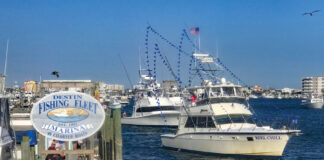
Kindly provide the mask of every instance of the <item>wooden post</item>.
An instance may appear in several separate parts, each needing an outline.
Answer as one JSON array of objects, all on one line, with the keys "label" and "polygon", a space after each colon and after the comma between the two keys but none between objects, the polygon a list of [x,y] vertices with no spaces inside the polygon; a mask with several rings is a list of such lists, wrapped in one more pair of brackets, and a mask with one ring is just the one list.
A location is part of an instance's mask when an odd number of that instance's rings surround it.
[{"label": "wooden post", "polygon": [[30,158],[28,159],[32,160],[36,160],[35,151],[35,146],[30,146],[30,155],[29,153]]},{"label": "wooden post", "polygon": [[[69,141],[65,141],[65,150],[67,151],[71,150],[69,148],[70,142]],[[65,160],[69,160],[69,155],[65,154]]]},{"label": "wooden post", "polygon": [[105,128],[107,121],[107,115],[106,115],[104,123],[101,129],[101,135],[100,137],[101,141],[100,140],[101,144],[100,142],[101,148],[100,153],[101,159],[104,159],[105,157]]},{"label": "wooden post", "polygon": [[102,134],[102,129],[104,126],[104,124],[98,133],[97,132],[98,144],[98,153],[100,157],[104,157],[102,156],[103,154],[103,150],[102,143],[103,145],[102,141],[103,143]]},{"label": "wooden post", "polygon": [[[109,157],[110,159],[108,160],[114,160],[115,149],[114,146],[114,130],[113,117],[112,119],[110,115],[109,120],[108,134],[109,136]],[[109,109],[111,114],[113,114],[113,110],[111,109]]]},{"label": "wooden post", "polygon": [[22,160],[30,160],[30,150],[29,137],[27,136],[23,136],[22,143],[21,141],[21,146]]},{"label": "wooden post", "polygon": [[90,139],[90,149],[93,150],[94,148],[95,143],[94,145],[95,137],[96,134],[95,134],[91,136]]},{"label": "wooden post", "polygon": [[38,133],[37,132],[38,140],[37,148],[38,150],[38,159],[42,159],[40,160],[44,159],[42,158],[42,154],[41,154],[45,149],[45,137],[42,135]]},{"label": "wooden post", "polygon": [[120,109],[115,109],[113,115],[114,115],[113,120],[114,124],[113,122],[114,138],[114,160],[122,160],[122,138],[121,121],[121,109],[119,108]]},{"label": "wooden post", "polygon": [[[121,111],[122,110],[118,109],[113,110],[109,108],[107,113],[103,127],[101,129],[101,140],[99,144],[101,147],[100,152],[104,160],[122,160],[122,144],[121,123]],[[113,114],[113,118],[110,118],[111,114]]]},{"label": "wooden post", "polygon": [[108,113],[106,115],[106,120],[104,126],[105,124],[104,133],[104,159],[107,160],[111,160],[112,155],[113,151],[111,145],[113,131],[112,133],[112,119],[110,117],[111,114],[110,109],[108,109]]}]

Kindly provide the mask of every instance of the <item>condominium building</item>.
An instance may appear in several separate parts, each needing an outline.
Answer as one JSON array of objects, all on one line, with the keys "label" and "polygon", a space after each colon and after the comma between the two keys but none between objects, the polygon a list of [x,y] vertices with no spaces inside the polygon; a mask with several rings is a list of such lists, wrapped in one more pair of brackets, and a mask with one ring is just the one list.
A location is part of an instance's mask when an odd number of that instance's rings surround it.
[{"label": "condominium building", "polygon": [[305,77],[303,78],[302,79],[302,92],[303,94],[316,93],[322,93],[322,89],[324,92],[324,77]]}]

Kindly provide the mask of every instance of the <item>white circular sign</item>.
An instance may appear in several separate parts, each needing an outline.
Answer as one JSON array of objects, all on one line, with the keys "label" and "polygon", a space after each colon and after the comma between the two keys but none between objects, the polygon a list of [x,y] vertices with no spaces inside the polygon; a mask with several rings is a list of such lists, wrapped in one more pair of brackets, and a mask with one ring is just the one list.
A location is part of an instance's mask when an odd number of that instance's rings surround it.
[{"label": "white circular sign", "polygon": [[47,137],[63,141],[74,141],[82,139],[89,137],[98,131],[102,126],[104,122],[105,118],[105,113],[103,108],[97,100],[91,96],[83,93],[71,91],[62,91],[53,93],[44,97],[36,103],[33,106],[30,117],[33,125],[36,130],[41,134]]}]

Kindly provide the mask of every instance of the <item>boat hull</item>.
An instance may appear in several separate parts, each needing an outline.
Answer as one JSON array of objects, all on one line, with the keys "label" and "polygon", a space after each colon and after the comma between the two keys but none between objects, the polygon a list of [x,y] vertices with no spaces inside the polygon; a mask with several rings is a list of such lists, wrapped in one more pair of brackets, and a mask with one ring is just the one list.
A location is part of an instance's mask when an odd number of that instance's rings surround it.
[{"label": "boat hull", "polygon": [[209,153],[222,154],[233,154],[244,155],[267,156],[281,156],[288,141],[291,135],[285,134],[186,134],[177,136],[170,134],[161,136],[162,144],[165,147],[194,151]]},{"label": "boat hull", "polygon": [[319,109],[323,108],[324,103],[323,102],[320,102],[316,103],[307,103],[306,105],[308,108]]},{"label": "boat hull", "polygon": [[23,131],[30,130],[34,130],[34,128],[30,119],[30,114],[28,113],[13,113],[12,115],[11,113],[11,117],[10,124],[12,129],[16,131]]},{"label": "boat hull", "polygon": [[[127,117],[121,118],[121,123],[124,125],[133,125],[150,126],[178,126],[179,118],[179,112],[169,113],[163,113],[163,115],[165,118],[165,119],[161,117],[160,112],[154,112],[156,113],[152,113],[152,114],[139,117]],[[163,121],[166,120],[166,122]]]}]

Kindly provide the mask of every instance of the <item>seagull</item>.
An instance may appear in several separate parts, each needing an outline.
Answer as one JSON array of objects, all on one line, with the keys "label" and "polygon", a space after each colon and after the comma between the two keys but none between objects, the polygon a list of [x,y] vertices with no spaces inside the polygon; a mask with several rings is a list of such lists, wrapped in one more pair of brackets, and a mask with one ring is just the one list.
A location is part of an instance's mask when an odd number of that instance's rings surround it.
[{"label": "seagull", "polygon": [[55,71],[54,71],[50,74],[53,75],[55,75],[58,79],[59,77],[59,72]]},{"label": "seagull", "polygon": [[319,12],[321,10],[315,10],[311,12],[306,12],[302,14],[304,16],[308,14],[311,16],[314,14],[312,13]]}]

